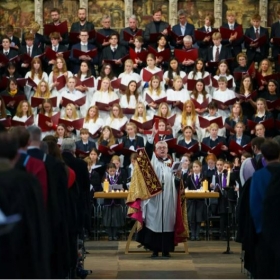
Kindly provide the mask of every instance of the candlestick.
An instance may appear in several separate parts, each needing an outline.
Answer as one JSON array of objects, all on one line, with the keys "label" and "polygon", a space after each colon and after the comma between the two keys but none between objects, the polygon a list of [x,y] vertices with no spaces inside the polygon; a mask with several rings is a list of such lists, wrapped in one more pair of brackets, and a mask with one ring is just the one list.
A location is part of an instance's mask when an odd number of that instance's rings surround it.
[{"label": "candlestick", "polygon": [[106,178],[103,184],[103,189],[105,193],[108,193],[109,191],[109,183],[107,179]]},{"label": "candlestick", "polygon": [[205,180],[203,182],[203,191],[206,192],[208,191],[208,182],[209,181]]},{"label": "candlestick", "polygon": [[227,182],[226,186],[229,187],[230,183],[230,168],[228,169],[227,178]]}]

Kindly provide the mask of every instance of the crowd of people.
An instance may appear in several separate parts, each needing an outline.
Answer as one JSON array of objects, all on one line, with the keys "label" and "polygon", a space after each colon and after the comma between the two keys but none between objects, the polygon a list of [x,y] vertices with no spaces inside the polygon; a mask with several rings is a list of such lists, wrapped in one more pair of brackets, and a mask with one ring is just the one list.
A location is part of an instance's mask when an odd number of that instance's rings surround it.
[{"label": "crowd of people", "polygon": [[[235,21],[236,13],[230,10],[226,12],[227,21],[220,29],[214,28],[214,18],[210,15],[205,16],[205,26],[197,30],[187,20],[186,14],[182,9],[178,13],[179,23],[171,28],[169,24],[161,20],[161,10],[154,10],[153,19],[144,30],[138,29],[136,17],[132,15],[127,22],[129,26],[118,32],[111,28],[110,16],[103,15],[101,29],[95,30],[93,24],[87,21],[85,8],[78,9],[79,21],[72,24],[70,32],[60,20],[60,10],[54,7],[50,12],[52,22],[44,27],[44,35],[37,32],[41,27],[35,24],[33,30],[24,33],[21,41],[13,35],[13,27],[8,25],[2,39],[2,48],[0,52],[0,122],[7,132],[0,133],[0,157],[3,168],[0,191],[3,187],[0,208],[7,215],[19,213],[22,220],[14,227],[20,227],[21,234],[1,236],[2,241],[13,245],[14,251],[4,260],[7,264],[4,277],[13,278],[46,276],[62,278],[75,269],[77,262],[77,235],[83,239],[85,229],[90,234],[91,203],[94,192],[101,191],[103,182],[108,181],[110,185],[121,185],[124,190],[129,189],[138,149],[144,148],[153,163],[154,151],[164,146],[164,158],[182,161],[182,168],[176,176],[182,182],[184,189],[193,190],[200,189],[203,181],[208,180],[209,191],[216,191],[220,193],[219,199],[211,201],[211,214],[220,216],[220,240],[226,240],[227,212],[235,219],[237,200],[243,186],[250,178],[239,177],[240,165],[248,158],[254,158],[252,170],[261,169],[271,157],[262,154],[262,147],[267,144],[265,139],[278,136],[280,128],[279,64],[280,44],[280,22],[272,24],[270,36],[267,29],[261,26],[261,17],[255,14],[251,19],[252,26],[243,33],[242,26]],[[103,224],[110,240],[118,240],[118,229],[123,226],[123,200],[104,200],[103,209]],[[191,231],[190,241],[200,240],[201,222],[205,220],[203,200],[188,200],[188,219]],[[149,233],[161,230],[160,226],[147,218],[146,230],[151,241],[158,238]],[[256,213],[254,205],[250,203],[257,234],[261,234],[260,212]],[[23,182],[29,180],[29,195],[22,194]],[[146,207],[152,213],[157,201],[152,200]],[[13,262],[20,262],[21,269],[10,271]],[[153,257],[157,257],[160,248],[151,246]],[[14,188],[21,189],[14,194],[9,179],[15,180]],[[33,260],[24,256],[34,248]],[[254,174],[251,189],[260,181]],[[13,209],[10,204],[18,199],[22,201]],[[168,258],[173,245],[163,252]],[[254,195],[250,194],[252,203],[257,201]],[[29,263],[34,263],[34,270],[29,270]],[[37,181],[21,170],[36,176]],[[24,240],[25,234],[30,240],[30,244]],[[268,57],[270,46],[272,50],[272,57]],[[169,218],[171,231],[174,224]],[[17,244],[21,244],[22,251],[17,249]],[[161,164],[155,162],[154,169]],[[35,233],[41,238],[30,236]],[[40,262],[44,267],[35,266]]]}]

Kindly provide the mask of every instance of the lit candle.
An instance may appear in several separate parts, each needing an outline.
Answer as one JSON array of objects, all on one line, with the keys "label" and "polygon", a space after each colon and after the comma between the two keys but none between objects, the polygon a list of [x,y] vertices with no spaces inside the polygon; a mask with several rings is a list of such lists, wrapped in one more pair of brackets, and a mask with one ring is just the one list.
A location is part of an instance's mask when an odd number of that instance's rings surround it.
[{"label": "lit candle", "polygon": [[205,180],[203,182],[203,191],[206,192],[208,191],[208,182],[209,181]]},{"label": "lit candle", "polygon": [[227,182],[226,186],[229,187],[230,181],[230,168],[228,168],[227,178]]}]

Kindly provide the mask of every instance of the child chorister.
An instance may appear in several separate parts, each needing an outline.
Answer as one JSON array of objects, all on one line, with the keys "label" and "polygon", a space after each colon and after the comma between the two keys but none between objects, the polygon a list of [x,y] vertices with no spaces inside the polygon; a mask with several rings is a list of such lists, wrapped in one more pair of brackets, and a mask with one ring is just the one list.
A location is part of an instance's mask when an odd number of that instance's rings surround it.
[{"label": "child chorister", "polygon": [[[203,219],[204,199],[189,199],[187,204],[188,206],[188,219],[191,226],[191,239],[192,241],[196,240],[199,241],[200,239],[199,235],[200,231],[201,223]],[[188,190],[199,190],[201,186],[203,180],[202,171],[202,166],[200,161],[197,160],[193,162],[192,171],[193,169],[193,174],[188,177],[187,182],[187,186]]]}]

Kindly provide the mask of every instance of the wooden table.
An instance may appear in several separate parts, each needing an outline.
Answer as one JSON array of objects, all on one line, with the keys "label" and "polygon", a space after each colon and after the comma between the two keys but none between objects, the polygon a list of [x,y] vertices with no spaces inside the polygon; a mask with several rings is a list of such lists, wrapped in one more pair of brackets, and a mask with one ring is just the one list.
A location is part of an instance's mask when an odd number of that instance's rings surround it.
[{"label": "wooden table", "polygon": [[[218,198],[220,193],[216,192],[195,192],[187,191],[189,192],[185,192],[185,195],[186,199],[205,199],[207,208],[207,232],[209,232],[208,214],[208,210],[209,204],[206,199],[213,198]],[[128,192],[111,192],[107,193],[103,192],[95,192],[94,194],[94,198],[113,199],[126,199],[128,195]],[[125,250],[125,254],[134,253],[139,253],[141,252],[129,251],[129,247],[134,233],[135,233],[137,225],[136,221],[134,225],[132,228],[128,237]],[[187,242],[184,242],[184,251],[176,251],[176,253],[183,253],[188,254],[188,251]],[[142,252],[145,253],[145,251]]]}]

